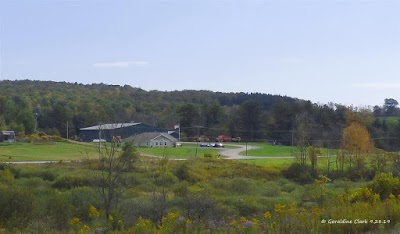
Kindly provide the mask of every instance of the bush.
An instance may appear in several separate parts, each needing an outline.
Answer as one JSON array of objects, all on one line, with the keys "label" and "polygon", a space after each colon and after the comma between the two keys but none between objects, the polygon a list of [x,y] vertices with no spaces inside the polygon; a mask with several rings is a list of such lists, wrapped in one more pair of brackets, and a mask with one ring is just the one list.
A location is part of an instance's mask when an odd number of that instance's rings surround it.
[{"label": "bush", "polygon": [[400,195],[400,181],[398,178],[394,178],[392,174],[393,173],[382,173],[378,175],[377,175],[370,185],[367,187],[371,188],[373,193],[377,193],[380,195],[381,199],[386,199],[388,198],[390,194],[397,195],[395,196]]},{"label": "bush", "polygon": [[80,176],[75,176],[67,175],[65,176],[60,177],[53,183],[52,187],[54,188],[61,189],[69,189],[77,187],[87,186],[90,185],[90,181]]},{"label": "bush", "polygon": [[176,196],[180,197],[184,197],[187,196],[188,192],[189,194],[189,189],[187,188],[191,185],[186,181],[183,181],[178,183],[174,186],[173,191],[173,192]]},{"label": "bush", "polygon": [[54,194],[47,199],[46,201],[46,205],[45,209],[46,211],[46,215],[49,219],[50,220],[51,228],[59,230],[65,230],[69,228],[69,222],[71,219],[73,215],[73,207],[71,203],[69,198],[69,194],[62,192],[64,193]]},{"label": "bush", "polygon": [[304,184],[313,182],[316,177],[317,179],[317,173],[311,167],[306,165],[302,165],[298,163],[293,163],[289,168],[283,171],[283,175],[288,179],[290,179],[299,183]]},{"label": "bush", "polygon": [[59,175],[59,173],[52,170],[27,170],[29,171],[25,171],[21,172],[21,177],[28,178],[37,177],[42,179],[46,181],[54,181]]},{"label": "bush", "polygon": [[63,138],[58,135],[49,135],[44,132],[40,132],[38,133],[34,133],[30,135],[24,136],[19,137],[20,140],[18,141],[25,142],[31,142],[35,144],[54,144],[54,142],[66,142],[67,140]]},{"label": "bush", "polygon": [[13,172],[9,169],[7,167],[7,169],[0,171],[0,183],[8,184],[12,184],[14,181],[14,176]]},{"label": "bush", "polygon": [[257,201],[254,197],[250,196],[249,197],[245,197],[236,201],[235,206],[239,213],[239,215],[245,217],[249,217],[261,212],[262,208],[261,207],[257,202]]},{"label": "bush", "polygon": [[33,217],[32,213],[34,201],[34,195],[31,189],[22,188],[4,187],[0,187],[0,221],[5,223],[7,226],[7,228],[13,228],[24,227],[30,222]]},{"label": "bush", "polygon": [[191,175],[190,172],[188,164],[185,162],[186,163],[181,163],[173,173],[180,181],[184,181],[193,182],[195,181]]},{"label": "bush", "polygon": [[290,193],[294,191],[296,189],[296,185],[292,183],[286,183],[288,184],[284,184],[281,189],[282,192]]},{"label": "bush", "polygon": [[141,217],[145,219],[150,219],[154,220],[158,219],[154,217],[153,210],[153,206],[154,206],[151,200],[143,198],[134,198],[136,199],[131,199],[123,201],[120,206],[121,208],[120,212],[122,216],[125,221],[125,226],[129,227],[131,226]]},{"label": "bush", "polygon": [[215,189],[222,190],[230,190],[232,186],[232,183],[230,179],[222,178],[215,177],[210,183]]},{"label": "bush", "polygon": [[89,208],[92,204],[96,207],[100,207],[100,204],[98,204],[99,198],[98,200],[97,194],[95,190],[89,187],[76,187],[78,188],[73,188],[69,190],[69,194],[68,199],[73,208],[75,217],[79,217],[83,222],[89,222],[90,220]]},{"label": "bush", "polygon": [[240,194],[247,194],[252,192],[252,184],[250,180],[249,179],[241,178],[235,178],[231,180],[231,184],[230,191],[233,192]]},{"label": "bush", "polygon": [[269,182],[267,183],[266,183],[264,188],[263,191],[263,195],[269,197],[277,197],[281,194],[281,190],[279,185],[275,182]]},{"label": "bush", "polygon": [[17,180],[13,183],[13,186],[21,186],[25,188],[35,189],[37,190],[39,189],[48,187],[50,184],[50,182],[45,181],[40,178],[36,177],[31,177],[33,178],[21,178]]},{"label": "bush", "polygon": [[188,219],[192,220],[196,222],[201,222],[213,220],[218,220],[225,216],[223,210],[212,196],[210,191],[202,190],[198,190],[198,188],[190,188],[188,193],[181,201],[181,209]]},{"label": "bush", "polygon": [[371,180],[373,179],[375,175],[375,171],[366,167],[361,167],[363,168],[353,168],[348,170],[347,173],[347,178],[348,178],[353,181],[366,180]]},{"label": "bush", "polygon": [[20,176],[20,170],[17,169],[13,166],[6,164],[0,164],[0,171],[8,170],[13,174],[14,178],[19,178]]}]

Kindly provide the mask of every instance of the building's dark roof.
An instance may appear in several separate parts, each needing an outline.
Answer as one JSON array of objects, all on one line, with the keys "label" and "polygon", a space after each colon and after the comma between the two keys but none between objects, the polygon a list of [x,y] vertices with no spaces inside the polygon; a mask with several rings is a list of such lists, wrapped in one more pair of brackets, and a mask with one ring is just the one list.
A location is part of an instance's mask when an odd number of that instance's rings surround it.
[{"label": "building's dark roof", "polygon": [[177,139],[170,135],[166,133],[152,132],[144,132],[146,133],[142,133],[135,136],[130,137],[124,140],[128,141],[141,142],[148,142],[155,139],[156,138],[160,136],[163,136],[168,139],[174,142],[178,140]]},{"label": "building's dark roof", "polygon": [[112,130],[120,128],[128,127],[131,126],[138,125],[141,123],[113,123],[109,124],[105,124],[97,125],[89,127],[79,129],[82,131],[83,130]]}]

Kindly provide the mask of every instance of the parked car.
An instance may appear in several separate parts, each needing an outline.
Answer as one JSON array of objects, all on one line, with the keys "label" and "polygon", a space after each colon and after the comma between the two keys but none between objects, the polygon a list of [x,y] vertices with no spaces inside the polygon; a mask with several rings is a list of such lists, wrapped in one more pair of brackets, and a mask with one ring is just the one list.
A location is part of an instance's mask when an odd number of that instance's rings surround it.
[{"label": "parked car", "polygon": [[213,147],[218,148],[224,148],[224,145],[221,143],[215,143]]},{"label": "parked car", "polygon": [[206,143],[202,143],[201,142],[200,147],[211,147],[218,148],[222,148],[225,146],[221,143],[208,143],[210,144]]},{"label": "parked car", "polygon": [[104,139],[95,139],[91,142],[99,143],[100,142],[106,142],[106,140]]}]

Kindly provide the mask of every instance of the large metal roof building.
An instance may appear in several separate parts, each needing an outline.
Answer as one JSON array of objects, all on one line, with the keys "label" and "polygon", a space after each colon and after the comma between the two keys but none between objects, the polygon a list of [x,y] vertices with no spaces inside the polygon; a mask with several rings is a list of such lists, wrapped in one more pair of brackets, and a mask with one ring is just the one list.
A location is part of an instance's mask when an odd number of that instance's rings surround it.
[{"label": "large metal roof building", "polygon": [[101,124],[80,129],[79,134],[80,139],[86,142],[90,142],[96,139],[100,140],[103,139],[109,142],[111,141],[113,136],[123,139],[140,134],[146,132],[167,132],[169,129],[160,128],[153,126],[141,123],[108,123],[106,124]]}]

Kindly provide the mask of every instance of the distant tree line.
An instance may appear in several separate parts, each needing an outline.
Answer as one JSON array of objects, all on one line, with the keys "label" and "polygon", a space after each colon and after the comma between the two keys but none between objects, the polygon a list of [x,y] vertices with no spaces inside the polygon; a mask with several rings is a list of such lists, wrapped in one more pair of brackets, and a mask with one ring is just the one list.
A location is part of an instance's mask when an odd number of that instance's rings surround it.
[{"label": "distant tree line", "polygon": [[37,130],[66,137],[68,122],[69,136],[77,135],[80,128],[101,123],[116,122],[141,122],[165,128],[173,128],[176,124],[180,124],[182,135],[187,141],[203,136],[212,140],[220,134],[241,138],[248,141],[268,141],[287,145],[296,144],[301,140],[310,145],[317,145],[323,147],[339,147],[345,125],[345,112],[351,108],[358,112],[365,112],[369,119],[368,127],[377,147],[393,150],[398,150],[400,146],[400,111],[397,101],[391,98],[385,99],[383,106],[376,106],[371,110],[364,110],[333,103],[323,104],[316,104],[309,101],[284,96],[256,93],[227,93],[189,90],[168,92],[156,91],[147,91],[127,85],[123,86],[102,84],[86,85],[75,83],[21,80],[23,81],[0,81],[0,129],[4,130],[9,129],[15,130],[22,134],[29,134]]},{"label": "distant tree line", "polygon": [[374,117],[370,123],[369,130],[371,134],[375,141],[375,145],[379,148],[385,149],[391,151],[400,151],[400,110],[398,101],[392,98],[389,98],[384,100],[383,106],[374,106],[373,111],[373,115]]}]

